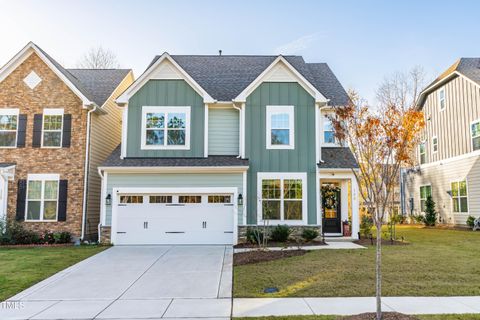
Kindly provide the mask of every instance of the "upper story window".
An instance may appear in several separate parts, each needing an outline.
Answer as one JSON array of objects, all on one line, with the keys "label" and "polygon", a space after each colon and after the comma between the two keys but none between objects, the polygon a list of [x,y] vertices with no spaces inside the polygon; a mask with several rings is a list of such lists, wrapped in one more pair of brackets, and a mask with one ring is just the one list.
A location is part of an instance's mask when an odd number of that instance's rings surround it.
[{"label": "upper story window", "polygon": [[443,86],[438,92],[438,96],[440,111],[444,110],[446,105],[445,96],[445,89]]},{"label": "upper story window", "polygon": [[43,115],[42,132],[42,147],[49,148],[58,148],[62,147],[63,118],[64,114],[64,109],[44,109]]},{"label": "upper story window", "polygon": [[26,214],[25,221],[56,221],[58,212],[59,179],[59,176],[54,174],[33,174],[28,176],[26,206]]},{"label": "upper story window", "polygon": [[266,106],[266,143],[267,149],[294,149],[294,106]]},{"label": "upper story window", "polygon": [[480,120],[476,120],[478,121],[473,122],[471,126],[472,145],[473,150],[479,150],[480,148]]},{"label": "upper story window", "polygon": [[335,143],[335,139],[333,127],[332,122],[326,115],[323,120],[323,143],[326,144],[333,144]]},{"label": "upper story window", "polygon": [[142,137],[141,139],[142,149],[179,149],[188,150],[190,147],[190,107],[143,107],[142,112]]},{"label": "upper story window", "polygon": [[0,147],[13,148],[17,145],[17,134],[19,115],[19,109],[0,109]]},{"label": "upper story window", "polygon": [[432,137],[432,149],[433,153],[437,153],[438,151],[438,140],[437,136],[433,136],[435,137]]},{"label": "upper story window", "polygon": [[421,212],[425,212],[426,204],[425,206],[427,198],[432,196],[432,190],[431,185],[426,185],[424,186],[420,186],[420,208]]},{"label": "upper story window", "polygon": [[453,208],[453,212],[458,213],[468,213],[468,201],[467,184],[465,180],[461,181],[456,181],[451,183],[451,191]]},{"label": "upper story window", "polygon": [[420,164],[425,164],[426,162],[426,146],[425,142],[421,142],[419,146],[419,156]]}]

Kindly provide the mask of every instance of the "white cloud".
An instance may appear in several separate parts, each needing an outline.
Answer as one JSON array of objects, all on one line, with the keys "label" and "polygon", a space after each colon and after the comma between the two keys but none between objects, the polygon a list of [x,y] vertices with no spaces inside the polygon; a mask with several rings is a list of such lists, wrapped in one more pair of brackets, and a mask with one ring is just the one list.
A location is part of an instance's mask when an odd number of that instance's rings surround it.
[{"label": "white cloud", "polygon": [[281,45],[275,48],[274,51],[275,54],[281,54],[285,55],[290,54],[296,54],[301,52],[306,49],[307,49],[312,46],[313,43],[319,38],[319,34],[318,33],[314,33],[314,34],[305,35],[298,38],[290,42]]}]

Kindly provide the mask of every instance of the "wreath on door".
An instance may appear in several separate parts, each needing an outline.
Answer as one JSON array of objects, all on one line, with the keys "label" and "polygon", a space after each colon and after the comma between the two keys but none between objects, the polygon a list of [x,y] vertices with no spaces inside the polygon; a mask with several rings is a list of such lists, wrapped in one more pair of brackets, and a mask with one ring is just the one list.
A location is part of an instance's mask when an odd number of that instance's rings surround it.
[{"label": "wreath on door", "polygon": [[341,191],[340,187],[333,184],[325,184],[327,185],[322,185],[321,189],[322,203],[323,207],[327,209],[335,209],[337,205],[337,192]]}]

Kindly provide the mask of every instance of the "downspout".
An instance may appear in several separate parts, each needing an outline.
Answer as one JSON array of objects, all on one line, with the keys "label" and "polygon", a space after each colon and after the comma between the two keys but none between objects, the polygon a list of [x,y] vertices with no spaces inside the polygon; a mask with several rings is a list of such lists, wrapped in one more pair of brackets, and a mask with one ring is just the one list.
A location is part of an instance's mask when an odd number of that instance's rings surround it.
[{"label": "downspout", "polygon": [[98,239],[99,244],[101,240],[101,235],[102,217],[103,219],[102,212],[104,215],[103,193],[104,190],[103,185],[104,179],[104,175],[100,169],[99,167],[98,172],[98,173],[101,179],[101,197],[102,197],[100,202],[101,204],[100,213],[100,217],[99,222],[97,227]]},{"label": "downspout", "polygon": [[90,159],[89,160],[90,150],[90,142],[91,120],[91,114],[97,110],[97,105],[94,105],[93,109],[90,109],[87,113],[87,131],[86,142],[85,159],[84,182],[83,202],[82,209],[82,220],[81,237],[82,242],[85,236],[86,214],[87,204],[87,193],[88,179]]},{"label": "downspout", "polygon": [[240,124],[239,129],[239,151],[239,156],[238,154],[237,158],[242,158],[242,152],[243,148],[242,144],[246,143],[243,140],[243,125],[242,112],[242,108],[235,105],[235,102],[233,102],[233,108],[239,111],[239,120]]}]

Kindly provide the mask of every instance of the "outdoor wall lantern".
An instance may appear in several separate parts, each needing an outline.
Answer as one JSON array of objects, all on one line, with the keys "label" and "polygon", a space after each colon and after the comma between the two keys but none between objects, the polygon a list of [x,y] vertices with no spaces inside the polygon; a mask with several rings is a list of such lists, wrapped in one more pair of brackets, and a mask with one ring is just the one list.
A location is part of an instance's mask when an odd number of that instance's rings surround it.
[{"label": "outdoor wall lantern", "polygon": [[238,205],[243,205],[243,195],[241,194],[239,194],[237,200]]},{"label": "outdoor wall lantern", "polygon": [[445,192],[450,196],[451,198],[452,196],[452,192],[453,191],[449,190]]},{"label": "outdoor wall lantern", "polygon": [[106,198],[105,197],[105,201],[106,205],[111,205],[112,199],[111,194],[108,194]]}]

